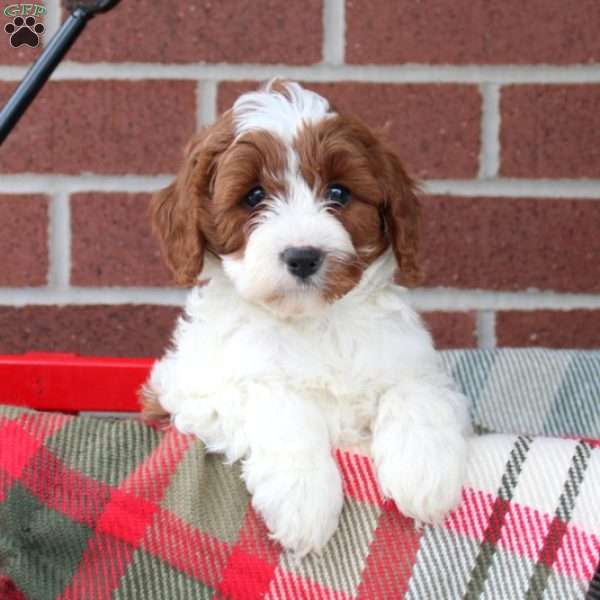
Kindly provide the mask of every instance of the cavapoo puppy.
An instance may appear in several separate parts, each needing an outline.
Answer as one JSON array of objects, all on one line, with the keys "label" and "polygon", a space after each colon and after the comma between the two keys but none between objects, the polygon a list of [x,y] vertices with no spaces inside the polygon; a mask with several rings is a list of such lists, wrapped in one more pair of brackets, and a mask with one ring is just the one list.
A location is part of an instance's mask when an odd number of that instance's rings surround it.
[{"label": "cavapoo puppy", "polygon": [[336,529],[343,502],[341,478],[331,453],[333,446],[369,443],[382,493],[393,499],[401,512],[422,522],[438,522],[459,502],[470,430],[467,401],[443,370],[429,334],[395,279],[409,284],[417,279],[418,206],[414,184],[394,152],[359,119],[337,112],[326,99],[296,83],[274,80],[258,91],[243,94],[217,122],[191,139],[176,181],[155,196],[151,210],[153,224],[178,283],[193,286],[167,353],[154,367],[143,392],[147,412],[167,411],[180,431],[197,435],[211,452],[223,453],[228,461],[242,460],[243,476],[256,510],[262,515],[274,539],[300,555],[322,549]]}]

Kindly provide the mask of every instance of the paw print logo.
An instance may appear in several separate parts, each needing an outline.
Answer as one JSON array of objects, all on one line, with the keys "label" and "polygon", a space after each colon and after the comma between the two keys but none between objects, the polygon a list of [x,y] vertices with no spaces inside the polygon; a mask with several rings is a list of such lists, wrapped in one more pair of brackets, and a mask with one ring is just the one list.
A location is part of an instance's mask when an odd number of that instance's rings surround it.
[{"label": "paw print logo", "polygon": [[36,23],[36,19],[31,15],[25,19],[17,15],[12,22],[5,25],[5,32],[10,35],[10,45],[15,48],[23,45],[27,45],[31,47],[38,47],[40,39],[39,37],[45,30],[44,25],[40,23]]}]

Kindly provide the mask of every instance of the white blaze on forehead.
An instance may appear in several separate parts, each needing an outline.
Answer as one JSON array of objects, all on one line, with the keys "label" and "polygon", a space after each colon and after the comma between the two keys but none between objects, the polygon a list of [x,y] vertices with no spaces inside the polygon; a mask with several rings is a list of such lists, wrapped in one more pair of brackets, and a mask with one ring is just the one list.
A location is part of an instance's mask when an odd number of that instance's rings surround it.
[{"label": "white blaze on forehead", "polygon": [[291,142],[302,123],[315,123],[332,114],[327,100],[315,92],[305,89],[295,82],[286,82],[282,84],[288,93],[285,95],[271,89],[272,81],[264,89],[244,94],[238,98],[233,107],[234,124],[236,136],[255,130],[265,130],[278,135],[286,142]]},{"label": "white blaze on forehead", "polygon": [[339,221],[318,197],[298,171],[298,159],[295,153],[289,148],[288,153],[288,169],[285,176],[286,184],[286,194],[282,197],[275,196],[267,200],[265,208],[257,220],[259,226],[249,240],[252,245],[254,237],[269,238],[269,250],[263,248],[264,252],[274,252],[278,255],[289,246],[314,246],[335,254],[356,254],[349,234]]}]

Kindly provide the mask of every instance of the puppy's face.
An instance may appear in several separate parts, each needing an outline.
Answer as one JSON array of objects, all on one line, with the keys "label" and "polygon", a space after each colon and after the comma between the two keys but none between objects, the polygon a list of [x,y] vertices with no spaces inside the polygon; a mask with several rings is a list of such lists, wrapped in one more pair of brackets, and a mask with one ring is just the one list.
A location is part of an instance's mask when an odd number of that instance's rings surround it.
[{"label": "puppy's face", "polygon": [[402,278],[409,283],[418,276],[416,262],[418,223],[418,208],[413,184],[396,156],[358,119],[337,114],[324,98],[293,83],[275,81],[261,91],[244,94],[216,124],[193,138],[187,148],[185,162],[173,184],[155,196],[152,207],[153,224],[162,242],[168,259],[179,283],[190,285],[198,281],[206,252],[220,259],[225,272],[243,298],[266,306],[281,316],[309,314],[344,296],[358,284],[366,268],[391,246]]}]

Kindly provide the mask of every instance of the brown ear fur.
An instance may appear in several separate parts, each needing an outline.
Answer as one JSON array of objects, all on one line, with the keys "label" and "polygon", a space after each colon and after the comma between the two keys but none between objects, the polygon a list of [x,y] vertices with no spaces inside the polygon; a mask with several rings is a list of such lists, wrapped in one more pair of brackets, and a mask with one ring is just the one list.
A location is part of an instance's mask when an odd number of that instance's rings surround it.
[{"label": "brown ear fur", "polygon": [[226,113],[216,124],[194,136],[186,147],[184,161],[174,182],[166,188],[155,194],[150,204],[150,213],[153,230],[161,242],[163,252],[178,284],[187,286],[195,284],[203,266],[204,254],[207,244],[206,233],[210,227],[210,216],[208,206],[212,182],[218,157],[230,144],[233,140],[231,117]]},{"label": "brown ear fur", "polygon": [[421,282],[422,277],[417,260],[419,241],[420,209],[416,193],[417,189],[416,183],[408,176],[396,154],[388,148],[384,147],[383,173],[385,192],[385,203],[383,213],[384,219],[398,267],[397,279],[402,285],[415,286]]},{"label": "brown ear fur", "polygon": [[186,148],[184,162],[174,182],[154,195],[150,207],[150,213],[153,230],[159,239],[165,256],[175,278],[176,283],[180,285],[193,285],[202,268],[205,245],[205,238],[200,226],[199,215],[199,199],[194,188],[194,168],[196,164],[192,151],[199,140],[195,137]]}]

